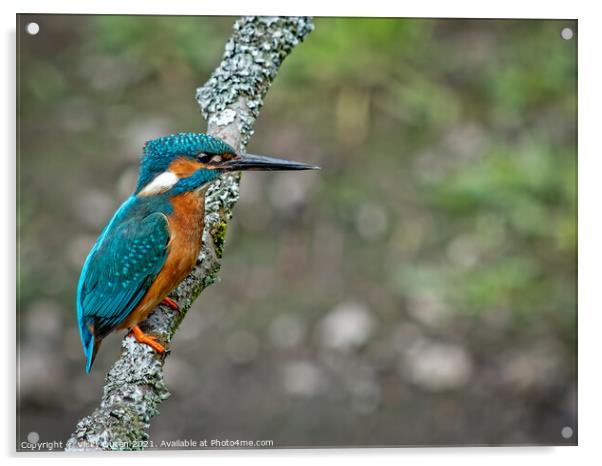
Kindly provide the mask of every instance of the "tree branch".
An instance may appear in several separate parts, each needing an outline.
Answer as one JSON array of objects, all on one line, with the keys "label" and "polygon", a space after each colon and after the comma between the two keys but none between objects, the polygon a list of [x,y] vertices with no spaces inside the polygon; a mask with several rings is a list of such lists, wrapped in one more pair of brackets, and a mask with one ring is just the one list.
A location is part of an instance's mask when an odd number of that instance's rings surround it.
[{"label": "tree branch", "polygon": [[[235,148],[244,150],[253,132],[253,126],[269,87],[274,79],[283,60],[314,28],[309,17],[244,17],[235,22],[233,35],[226,45],[222,61],[207,83],[197,90],[197,100],[203,115],[208,123],[208,133],[222,139]],[[159,355],[146,345],[136,343],[133,337],[126,337],[122,342],[122,353],[107,375],[100,405],[92,414],[80,420],[66,446],[67,451],[96,450],[123,450],[142,449],[148,446],[150,419],[157,414],[159,404],[170,395],[163,379],[163,367],[166,356]],[[239,174],[224,174],[208,189],[205,205],[206,210],[202,249],[195,268],[170,296],[179,303],[180,314],[158,306],[141,326],[145,332],[155,336],[168,348],[176,331],[192,304],[203,289],[216,281],[222,255],[227,223],[239,196]]]}]

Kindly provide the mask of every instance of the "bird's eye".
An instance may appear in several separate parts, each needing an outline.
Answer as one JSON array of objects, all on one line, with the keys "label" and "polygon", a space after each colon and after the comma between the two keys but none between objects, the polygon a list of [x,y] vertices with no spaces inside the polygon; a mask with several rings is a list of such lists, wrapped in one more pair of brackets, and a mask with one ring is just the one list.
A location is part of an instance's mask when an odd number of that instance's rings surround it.
[{"label": "bird's eye", "polygon": [[198,154],[197,155],[197,159],[201,162],[207,164],[205,163],[209,163],[213,155],[204,153],[200,153]]},{"label": "bird's eye", "polygon": [[221,155],[209,154],[201,153],[197,155],[197,159],[201,162],[205,164],[216,164],[221,162],[222,161],[222,157]]}]

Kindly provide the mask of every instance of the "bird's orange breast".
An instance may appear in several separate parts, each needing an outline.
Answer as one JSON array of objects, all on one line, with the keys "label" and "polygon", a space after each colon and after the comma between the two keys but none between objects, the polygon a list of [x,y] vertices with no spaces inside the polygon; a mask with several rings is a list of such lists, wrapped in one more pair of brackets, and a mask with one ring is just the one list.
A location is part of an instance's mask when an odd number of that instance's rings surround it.
[{"label": "bird's orange breast", "polygon": [[118,328],[130,328],[145,319],[148,315],[186,276],[193,268],[200,251],[204,222],[204,194],[199,192],[188,192],[172,198],[173,212],[167,216],[170,234],[170,240],[167,246],[169,250],[166,261],[153,283],[136,307],[121,324]]}]

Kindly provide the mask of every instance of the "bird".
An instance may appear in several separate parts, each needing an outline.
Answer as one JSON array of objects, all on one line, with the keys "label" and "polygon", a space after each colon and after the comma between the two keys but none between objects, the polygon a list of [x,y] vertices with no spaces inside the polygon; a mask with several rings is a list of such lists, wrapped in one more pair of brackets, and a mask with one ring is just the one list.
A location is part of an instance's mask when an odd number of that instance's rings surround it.
[{"label": "bird", "polygon": [[202,245],[205,194],[210,184],[225,172],[253,170],[312,170],[320,167],[300,162],[265,156],[239,153],[221,139],[202,133],[183,132],[147,141],[143,147],[136,189],[116,211],[95,242],[83,264],[77,288],[77,320],[85,358],[85,370],[89,373],[103,339],[113,331],[127,329],[137,342],[148,345],[159,353],[165,353],[165,348],[155,337],[145,334],[138,325],[160,304],[166,304],[177,312],[179,305],[167,295],[193,270]]}]

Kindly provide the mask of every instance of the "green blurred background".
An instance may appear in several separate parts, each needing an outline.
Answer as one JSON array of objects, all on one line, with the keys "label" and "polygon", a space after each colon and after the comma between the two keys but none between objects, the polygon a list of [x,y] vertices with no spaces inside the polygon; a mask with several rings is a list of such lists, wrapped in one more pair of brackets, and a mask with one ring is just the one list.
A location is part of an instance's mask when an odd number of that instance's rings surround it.
[{"label": "green blurred background", "polygon": [[[276,446],[499,444],[576,444],[576,292],[577,40],[562,40],[560,30],[577,27],[576,21],[536,20],[317,19],[315,31],[286,60],[265,101],[249,150],[320,164],[321,172],[244,174],[241,198],[229,229],[220,282],[203,292],[177,335],[165,371],[172,394],[152,423],[151,439],[272,439]],[[19,363],[18,443],[34,430],[42,441],[67,439],[77,420],[97,406],[106,372],[119,354],[119,334],[104,343],[91,376],[86,376],[75,316],[75,291],[81,265],[94,240],[115,209],[133,191],[141,147],[146,140],[176,132],[206,129],[193,96],[219,62],[235,18],[195,17],[21,15],[18,24],[19,226]],[[31,37],[23,31],[29,21],[39,22],[40,34]],[[575,433],[567,440],[560,433],[567,425]]]}]

